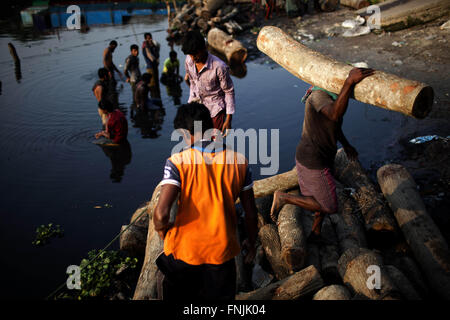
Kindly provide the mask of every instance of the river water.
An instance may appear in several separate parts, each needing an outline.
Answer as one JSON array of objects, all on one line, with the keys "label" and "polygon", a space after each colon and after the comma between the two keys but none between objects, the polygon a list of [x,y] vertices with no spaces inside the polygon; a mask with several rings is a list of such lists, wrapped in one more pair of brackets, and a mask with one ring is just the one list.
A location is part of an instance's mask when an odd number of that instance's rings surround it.
[{"label": "river water", "polygon": [[[112,38],[120,43],[113,56],[116,66],[123,65],[131,44],[142,44],[144,32],[152,32],[154,39],[161,43],[161,61],[168,57],[169,51],[166,41],[167,20],[160,17],[152,17],[148,21],[118,26],[91,27],[88,33],[61,30],[57,33],[34,38],[2,33],[0,39],[0,80],[2,84],[0,99],[1,120],[0,125],[0,208],[1,264],[3,279],[1,295],[16,298],[44,298],[67,279],[65,272],[68,265],[78,264],[88,251],[101,248],[120,231],[121,225],[128,223],[133,212],[151,197],[153,189],[161,179],[164,163],[176,142],[170,140],[176,108],[174,100],[161,83],[161,90],[164,112],[145,119],[130,119],[131,90],[127,83],[118,81],[120,107],[125,112],[129,126],[128,138],[131,154],[123,160],[112,159],[100,147],[92,143],[94,134],[102,128],[91,89],[97,77],[97,69],[102,66],[102,52]],[[233,128],[279,129],[279,173],[291,169],[294,165],[295,148],[301,135],[304,107],[300,100],[308,85],[274,64],[247,62],[247,72],[244,78],[233,77],[235,87],[237,107],[233,120]],[[344,130],[348,139],[358,149],[362,163],[367,166],[374,161],[382,160],[396,128],[400,127],[403,116],[351,100],[344,124]],[[48,223],[60,224],[66,235],[43,247],[32,246],[37,226]],[[9,41],[14,44],[21,59],[21,79],[17,80],[13,61],[6,48]],[[179,47],[175,47],[181,63],[180,74],[184,74],[184,57]],[[181,100],[186,103],[189,93],[187,86],[183,82]],[[260,177],[259,165],[252,165],[255,179]],[[142,71],[145,63],[140,55]],[[116,242],[112,248],[119,248]]]}]

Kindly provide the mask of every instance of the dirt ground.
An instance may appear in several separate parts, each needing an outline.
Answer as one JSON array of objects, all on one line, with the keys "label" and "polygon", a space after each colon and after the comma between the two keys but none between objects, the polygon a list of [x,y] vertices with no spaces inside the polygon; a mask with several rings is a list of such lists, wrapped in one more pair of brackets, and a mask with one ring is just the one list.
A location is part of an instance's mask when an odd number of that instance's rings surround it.
[{"label": "dirt ground", "polygon": [[354,10],[341,6],[337,11],[328,13],[322,12],[290,19],[282,12],[274,15],[273,19],[266,21],[259,17],[259,26],[238,36],[248,49],[249,55],[248,59],[262,64],[272,60],[257,50],[256,41],[258,28],[267,25],[279,26],[298,41],[311,48],[345,63],[366,62],[369,67],[398,75],[402,77],[416,80],[429,84],[434,90],[435,96],[433,108],[428,117],[422,120],[406,119],[395,136],[397,140],[387,147],[388,158],[382,163],[373,163],[367,171],[376,182],[376,170],[385,163],[399,163],[405,166],[414,177],[429,213],[440,228],[445,238],[450,244],[450,198],[450,139],[441,139],[421,144],[412,144],[408,140],[423,135],[437,135],[445,138],[450,135],[450,50],[449,46],[450,29],[440,29],[441,25],[450,19],[450,13],[431,22],[395,32],[387,32],[381,31],[362,36],[346,38],[341,35],[346,30],[340,25],[343,21],[357,17]]}]

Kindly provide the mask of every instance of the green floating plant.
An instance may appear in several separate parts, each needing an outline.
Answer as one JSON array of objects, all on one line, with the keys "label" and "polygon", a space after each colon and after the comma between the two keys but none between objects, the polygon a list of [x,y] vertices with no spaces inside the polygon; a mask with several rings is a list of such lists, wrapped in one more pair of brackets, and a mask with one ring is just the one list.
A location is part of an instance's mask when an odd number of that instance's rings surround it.
[{"label": "green floating plant", "polygon": [[52,238],[58,237],[59,238],[63,237],[64,233],[64,231],[61,227],[60,225],[53,225],[53,223],[49,223],[48,225],[43,225],[39,226],[36,230],[36,237],[32,244],[38,246],[42,246],[48,244]]}]

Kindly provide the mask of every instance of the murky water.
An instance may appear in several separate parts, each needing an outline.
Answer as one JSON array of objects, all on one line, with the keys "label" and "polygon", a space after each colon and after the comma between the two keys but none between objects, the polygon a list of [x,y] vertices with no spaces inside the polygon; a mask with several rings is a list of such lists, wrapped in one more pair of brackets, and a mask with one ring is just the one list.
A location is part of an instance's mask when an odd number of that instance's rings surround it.
[{"label": "murky water", "polygon": [[[0,99],[1,120],[0,125],[0,209],[1,265],[3,277],[1,295],[12,297],[45,297],[66,279],[65,270],[70,264],[78,264],[89,250],[101,248],[120,231],[121,225],[128,223],[131,215],[139,205],[148,200],[161,177],[164,163],[175,143],[170,140],[176,108],[164,85],[160,85],[165,114],[160,114],[150,118],[130,119],[131,90],[127,83],[119,82],[120,91],[119,102],[127,117],[129,125],[128,139],[131,151],[119,160],[92,143],[93,137],[101,125],[91,88],[96,79],[97,69],[102,66],[102,52],[111,39],[117,39],[119,46],[114,54],[115,65],[123,65],[132,43],[142,44],[144,32],[152,32],[154,38],[161,43],[161,61],[168,57],[169,49],[165,41],[167,21],[160,17],[148,22],[112,27],[92,27],[86,35],[75,31],[64,31],[35,40],[19,40],[5,33],[0,39],[0,80],[3,84]],[[234,128],[280,128],[280,172],[290,169],[294,166],[295,148],[300,138],[304,107],[299,100],[308,86],[281,68],[272,65],[247,62],[247,75],[243,78],[234,78],[237,108],[233,121]],[[352,101],[344,121],[344,132],[359,151],[362,164],[381,159],[393,133],[404,116]],[[51,222],[61,225],[65,231],[64,239],[55,239],[49,246],[37,248],[31,244],[37,226]],[[14,44],[21,59],[21,80],[17,81],[13,62],[6,47],[9,41]],[[183,82],[181,101],[187,102],[188,88]],[[176,47],[180,61],[184,63],[184,57],[180,49]],[[253,165],[255,178],[259,177],[258,165]],[[145,68],[141,56],[141,69]],[[105,209],[104,204],[113,206]]]}]

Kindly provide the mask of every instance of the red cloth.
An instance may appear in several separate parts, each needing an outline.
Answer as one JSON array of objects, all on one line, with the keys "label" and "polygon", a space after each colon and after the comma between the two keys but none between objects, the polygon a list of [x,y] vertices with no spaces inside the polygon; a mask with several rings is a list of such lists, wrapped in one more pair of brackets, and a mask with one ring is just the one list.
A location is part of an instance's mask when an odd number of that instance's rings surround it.
[{"label": "red cloth", "polygon": [[115,109],[111,114],[110,112],[109,118],[107,124],[107,129],[110,135],[110,139],[115,143],[120,143],[126,140],[128,131],[128,127],[126,118],[123,114],[119,109]]},{"label": "red cloth", "polygon": [[224,108],[223,110],[219,112],[216,116],[212,118],[213,126],[213,127],[217,129],[222,130],[222,128],[226,118],[226,113]]}]

